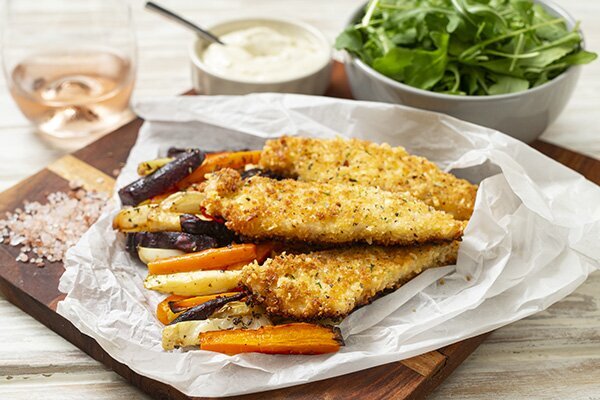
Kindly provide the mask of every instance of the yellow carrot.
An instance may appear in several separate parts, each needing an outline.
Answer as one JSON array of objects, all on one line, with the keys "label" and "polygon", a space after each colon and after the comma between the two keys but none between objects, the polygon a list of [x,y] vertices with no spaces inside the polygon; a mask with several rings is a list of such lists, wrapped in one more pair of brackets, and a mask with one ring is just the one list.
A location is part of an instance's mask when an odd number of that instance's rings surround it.
[{"label": "yellow carrot", "polygon": [[168,157],[164,157],[166,158],[161,158],[147,161],[140,163],[137,168],[138,175],[143,176],[149,175],[153,173],[160,168],[164,166],[175,159]]}]

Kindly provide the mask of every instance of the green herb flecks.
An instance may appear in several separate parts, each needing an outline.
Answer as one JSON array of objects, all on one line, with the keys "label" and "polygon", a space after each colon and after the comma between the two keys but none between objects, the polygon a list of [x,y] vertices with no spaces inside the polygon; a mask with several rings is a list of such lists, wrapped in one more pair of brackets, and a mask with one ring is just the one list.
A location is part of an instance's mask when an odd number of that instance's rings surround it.
[{"label": "green herb flecks", "polygon": [[364,15],[353,25],[339,35],[336,41],[336,48],[347,50],[384,75],[417,88],[454,95],[490,95],[520,92],[547,82],[562,73],[571,66],[590,63],[597,58],[597,54],[583,50],[578,26],[571,30],[567,29],[565,21],[550,14],[540,5],[528,0],[371,0],[366,7]]}]

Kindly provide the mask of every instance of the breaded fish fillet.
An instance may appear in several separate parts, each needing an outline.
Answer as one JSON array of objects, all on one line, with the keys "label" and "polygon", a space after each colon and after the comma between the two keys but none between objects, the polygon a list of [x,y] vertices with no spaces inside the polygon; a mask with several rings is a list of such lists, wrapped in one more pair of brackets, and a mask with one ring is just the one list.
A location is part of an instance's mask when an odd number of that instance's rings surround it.
[{"label": "breaded fish fillet", "polygon": [[310,182],[355,183],[376,186],[382,189],[395,192],[408,192],[432,207],[450,213],[457,219],[466,220],[470,218],[473,209],[477,187],[469,182],[442,171],[433,163],[422,157],[411,155],[401,147],[392,147],[386,144],[377,144],[366,141],[338,138],[331,140],[294,137],[283,137],[278,139],[267,141],[260,160],[261,167],[287,177],[296,177],[300,180]]},{"label": "breaded fish fillet", "polygon": [[264,305],[269,313],[299,320],[344,317],[358,307],[369,303],[384,291],[395,289],[424,270],[430,268],[453,264],[457,261],[458,241],[441,244],[425,245],[414,247],[394,247],[364,246],[314,252],[307,254],[292,255],[284,254],[268,260],[262,265],[253,263],[243,267],[241,281],[251,292],[251,298],[257,303]]},{"label": "breaded fish fillet", "polygon": [[242,180],[238,172],[230,169],[224,169],[209,175],[204,188],[204,206],[211,215],[224,218],[228,228],[249,238],[294,240],[317,243],[336,243],[363,242],[387,245],[420,243],[432,241],[445,241],[460,238],[465,222],[455,220],[451,215],[434,209],[406,194],[392,193],[371,186],[300,182],[288,179],[279,181],[258,176]]}]

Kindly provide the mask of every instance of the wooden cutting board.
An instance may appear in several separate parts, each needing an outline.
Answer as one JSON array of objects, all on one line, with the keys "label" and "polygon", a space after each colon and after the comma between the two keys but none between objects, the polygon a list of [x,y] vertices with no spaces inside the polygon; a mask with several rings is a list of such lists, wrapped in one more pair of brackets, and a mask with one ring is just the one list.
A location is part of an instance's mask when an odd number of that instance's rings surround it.
[{"label": "wooden cutting board", "polygon": [[[487,335],[482,335],[409,359],[330,379],[268,392],[236,397],[234,399],[274,398],[281,399],[346,399],[350,398],[371,399],[389,398],[402,399],[422,399],[442,382],[447,376],[471,354]],[[157,399],[190,399],[170,386],[140,375],[110,357],[95,340],[79,332],[71,323],[55,312],[57,303],[65,296],[58,291],[58,281],[64,270],[62,263],[48,263],[42,268],[14,261],[19,252],[17,248],[0,244],[0,288],[8,300],[25,311],[97,360],[103,363],[148,394]],[[80,180],[87,189],[110,191],[114,183],[114,172],[122,166],[135,140],[142,121],[137,119],[78,151],[58,160],[39,172],[0,194],[0,214],[22,206],[24,201],[45,201],[45,196],[53,191],[69,191],[69,180]],[[545,142],[539,141],[532,144],[536,149],[583,174],[587,178],[600,184],[600,161],[595,160]],[[351,98],[343,67],[336,63],[333,73],[332,85],[328,92],[330,96]]]}]

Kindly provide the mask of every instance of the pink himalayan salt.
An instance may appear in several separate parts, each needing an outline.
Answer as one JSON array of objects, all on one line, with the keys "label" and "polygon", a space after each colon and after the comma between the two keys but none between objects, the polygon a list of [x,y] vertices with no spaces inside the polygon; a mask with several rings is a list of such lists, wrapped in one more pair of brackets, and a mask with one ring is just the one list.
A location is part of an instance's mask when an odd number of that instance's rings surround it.
[{"label": "pink himalayan salt", "polygon": [[45,205],[38,202],[25,202],[23,208],[6,214],[6,219],[0,221],[0,240],[12,246],[22,245],[20,253],[15,259],[20,262],[43,265],[44,259],[53,262],[62,261],[67,250],[74,245],[93,223],[98,219],[108,199],[107,194],[96,192],[88,192],[80,188],[69,193],[57,192],[48,194]]}]

